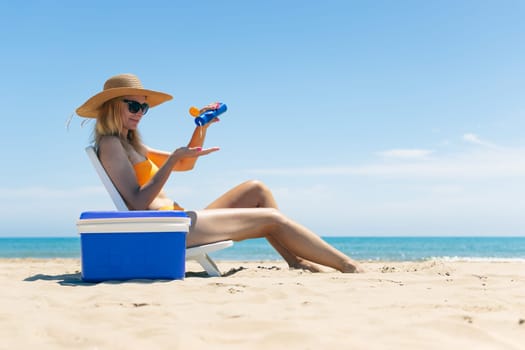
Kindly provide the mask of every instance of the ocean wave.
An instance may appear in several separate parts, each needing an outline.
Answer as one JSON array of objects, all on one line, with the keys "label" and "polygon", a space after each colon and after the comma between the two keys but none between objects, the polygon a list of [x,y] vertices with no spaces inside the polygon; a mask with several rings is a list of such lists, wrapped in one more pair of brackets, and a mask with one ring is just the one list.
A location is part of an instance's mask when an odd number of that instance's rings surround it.
[{"label": "ocean wave", "polygon": [[427,260],[434,260],[448,262],[500,262],[504,263],[509,262],[521,262],[519,263],[525,262],[525,258],[509,257],[474,257],[452,256],[444,256],[440,257],[432,257]]}]

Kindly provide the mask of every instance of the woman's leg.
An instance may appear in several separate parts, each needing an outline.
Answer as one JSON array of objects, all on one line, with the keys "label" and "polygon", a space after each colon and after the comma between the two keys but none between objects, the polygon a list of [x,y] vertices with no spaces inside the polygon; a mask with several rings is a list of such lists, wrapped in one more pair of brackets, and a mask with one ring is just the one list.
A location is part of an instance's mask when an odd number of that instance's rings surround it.
[{"label": "woman's leg", "polygon": [[[271,208],[278,209],[277,204],[269,188],[259,181],[251,180],[243,183],[235,187],[221,196],[205,208],[207,209],[230,208]],[[268,241],[283,258],[291,268],[295,268],[306,269],[316,273],[322,270],[319,267],[305,260],[298,257],[292,253],[278,241],[273,237],[266,237]]]},{"label": "woman's leg", "polygon": [[194,212],[188,212],[192,219],[192,223],[188,237],[188,246],[203,244],[228,239],[239,241],[251,238],[268,237],[276,240],[291,253],[296,256],[316,263],[334,268],[342,272],[356,272],[360,270],[357,263],[339,251],[328,244],[318,236],[304,227],[287,218],[277,210],[272,208],[237,208],[235,209],[211,209]]},{"label": "woman's leg", "polygon": [[[208,206],[206,209],[231,208],[269,208],[278,209],[277,204],[270,190],[265,185],[258,181],[248,181],[237,186],[220,197]],[[292,268],[300,268],[307,269],[314,272],[321,271],[319,267],[307,260],[307,258],[299,255],[292,251],[279,239],[273,235],[264,235],[270,243]],[[310,231],[296,224],[295,225],[301,227],[301,230],[305,230],[327,245],[326,243]],[[295,233],[291,230],[290,234]]]}]

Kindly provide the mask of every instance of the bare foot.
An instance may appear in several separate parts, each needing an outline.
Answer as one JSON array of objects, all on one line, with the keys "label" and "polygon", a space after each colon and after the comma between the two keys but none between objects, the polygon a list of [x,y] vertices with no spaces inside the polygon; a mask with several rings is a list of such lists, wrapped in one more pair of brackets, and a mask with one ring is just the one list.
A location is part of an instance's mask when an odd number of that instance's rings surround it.
[{"label": "bare foot", "polygon": [[346,273],[362,273],[366,271],[356,262],[351,260],[346,262],[345,263],[343,269],[342,268],[341,272]]},{"label": "bare foot", "polygon": [[311,272],[322,272],[323,270],[318,266],[313,263],[303,259],[299,259],[296,264],[290,265],[289,264],[290,269],[298,269],[307,270]]}]

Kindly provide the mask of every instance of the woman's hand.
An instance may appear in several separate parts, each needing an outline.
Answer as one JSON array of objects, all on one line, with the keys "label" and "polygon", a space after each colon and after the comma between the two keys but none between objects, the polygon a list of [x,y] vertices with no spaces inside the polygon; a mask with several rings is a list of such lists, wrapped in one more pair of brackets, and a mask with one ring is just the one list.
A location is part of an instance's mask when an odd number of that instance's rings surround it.
[{"label": "woman's hand", "polygon": [[221,148],[217,147],[213,147],[204,149],[201,147],[180,147],[175,150],[172,154],[172,156],[176,157],[178,159],[191,158],[195,158],[215,152],[219,150]]}]

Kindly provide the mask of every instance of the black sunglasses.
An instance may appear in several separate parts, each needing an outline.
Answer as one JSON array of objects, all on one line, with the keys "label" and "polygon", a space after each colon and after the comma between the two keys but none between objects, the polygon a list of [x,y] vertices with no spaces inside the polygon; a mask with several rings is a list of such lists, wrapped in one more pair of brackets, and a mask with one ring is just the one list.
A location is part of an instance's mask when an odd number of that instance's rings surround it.
[{"label": "black sunglasses", "polygon": [[144,116],[144,114],[146,114],[149,108],[149,104],[145,103],[142,103],[142,104],[136,101],[132,100],[123,99],[123,102],[127,103],[129,112],[135,114],[142,110]]}]

